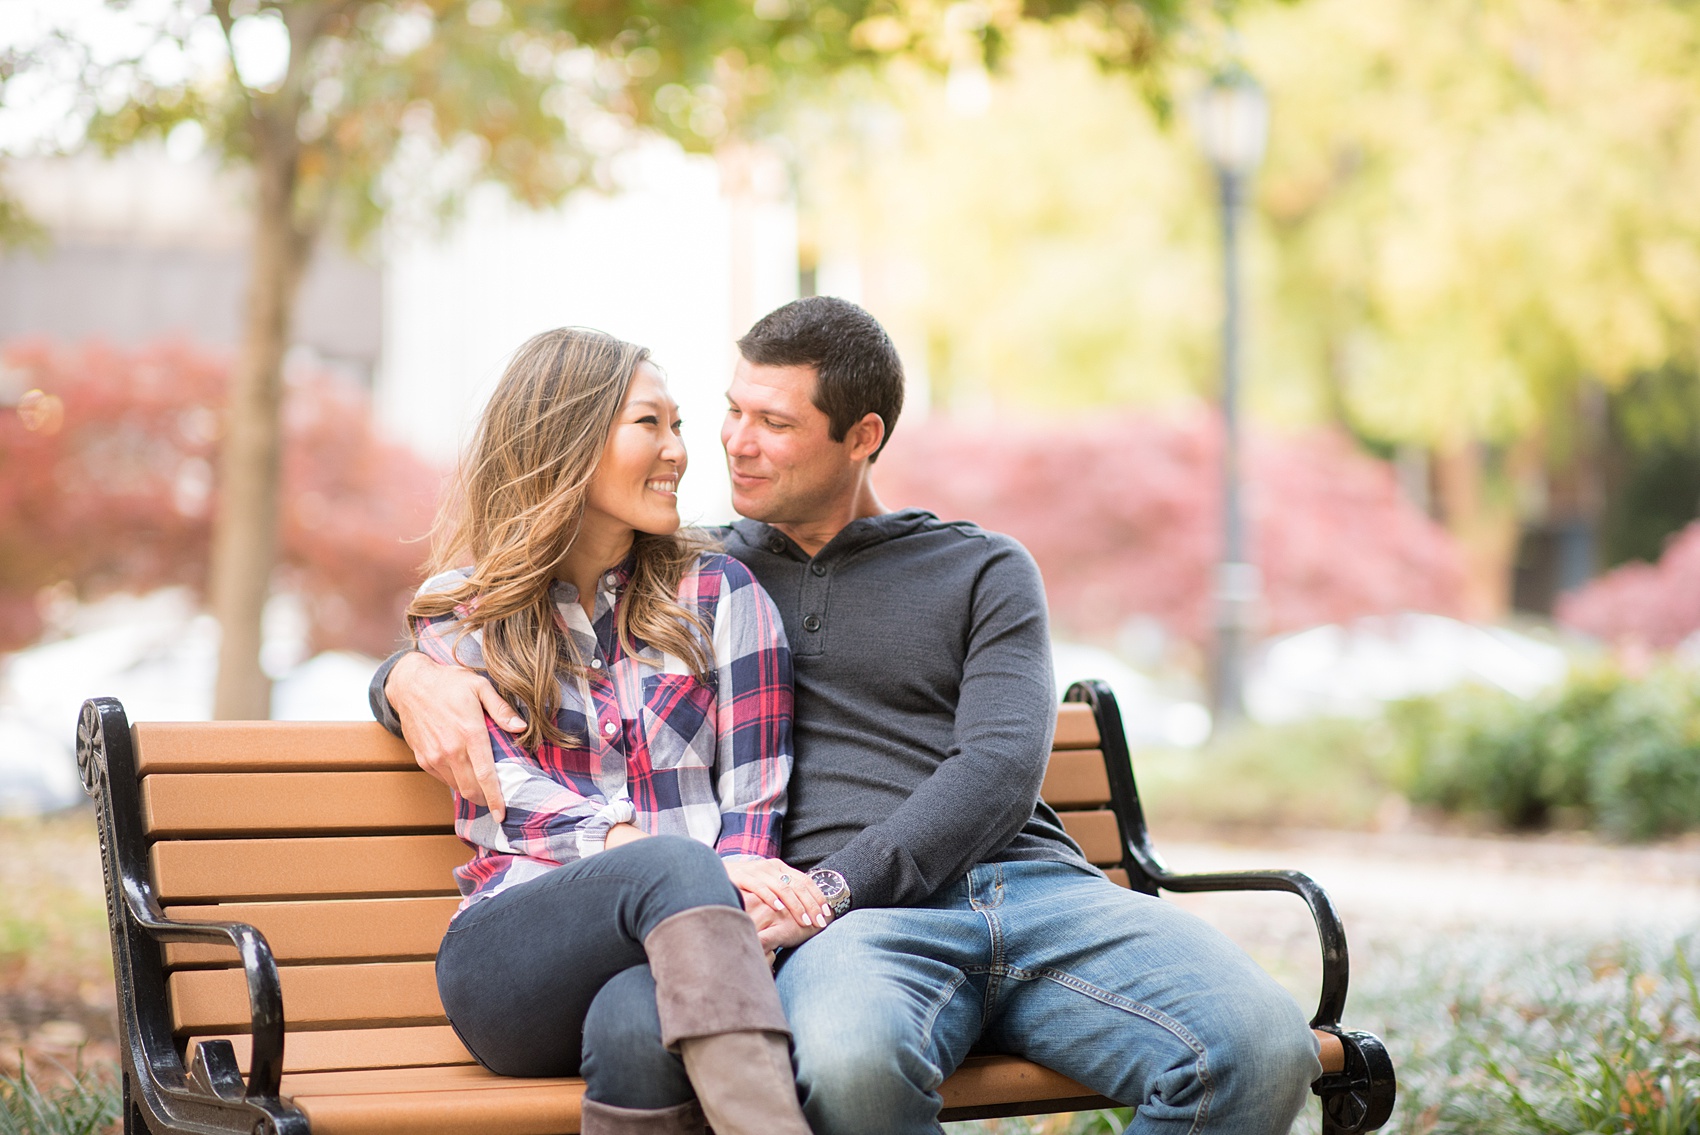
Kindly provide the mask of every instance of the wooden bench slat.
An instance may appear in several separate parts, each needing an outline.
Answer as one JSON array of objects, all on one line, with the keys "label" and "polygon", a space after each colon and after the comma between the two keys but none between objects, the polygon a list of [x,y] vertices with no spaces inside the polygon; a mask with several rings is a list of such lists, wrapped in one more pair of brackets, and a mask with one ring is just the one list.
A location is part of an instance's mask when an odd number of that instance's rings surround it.
[{"label": "wooden bench slat", "polygon": [[1041,791],[1043,800],[1055,809],[1105,806],[1110,798],[1108,779],[1100,750],[1057,750],[1050,757]]},{"label": "wooden bench slat", "polygon": [[470,850],[453,835],[409,835],[401,836],[280,838],[244,840],[220,839],[157,842],[150,850],[151,868],[161,899],[167,902],[234,899],[273,900],[320,897],[409,896],[456,893],[452,870],[470,859]]},{"label": "wooden bench slat", "polygon": [[[289,1073],[403,1067],[473,1064],[474,1060],[449,1025],[411,1027],[289,1032],[285,1046],[285,1071]],[[231,1043],[244,1076],[248,1073],[252,1040],[247,1034],[223,1034],[214,1036],[192,1036],[189,1040],[222,1039]]]},{"label": "wooden bench slat", "polygon": [[[972,1056],[939,1088],[946,1110],[988,1105],[1061,1098],[1100,1098],[1098,1094],[1057,1072],[1018,1057],[1001,1056]],[[1116,1106],[1110,1100],[1098,1106]]]},{"label": "wooden bench slat", "polygon": [[1089,862],[1101,866],[1118,864],[1123,860],[1119,833],[1114,812],[1107,810],[1081,811],[1059,813],[1066,831],[1080,846]]},{"label": "wooden bench slat", "polygon": [[[290,1027],[392,1027],[441,1024],[446,1021],[437,990],[433,961],[353,965],[279,966],[286,1016]],[[248,1027],[250,1019],[245,979],[240,969],[178,971],[168,978],[173,1027],[178,1034],[242,1031]]]},{"label": "wooden bench slat", "polygon": [[[490,1132],[494,1135],[546,1135],[577,1130],[583,1081],[575,1079],[514,1080],[498,1077],[477,1066],[447,1068],[398,1068],[393,1070],[285,1075],[283,1093],[306,1113],[317,1135],[377,1135],[398,1130],[420,1133]],[[941,1088],[947,1120],[979,1108],[1061,1100],[1075,1101],[1081,1106],[1109,1106],[1108,1101],[1066,1077],[1026,1061],[1007,1056],[971,1057]]]},{"label": "wooden bench slat", "polygon": [[[335,1093],[316,1091],[295,1096],[293,1102],[304,1112],[315,1135],[395,1135],[396,1131],[414,1135],[560,1135],[579,1131],[584,1084],[581,1079],[506,1081],[488,1074],[488,1085],[448,1091],[410,1090],[405,1093]],[[286,1076],[285,1093],[291,1090]]]},{"label": "wooden bench slat", "polygon": [[[236,921],[256,926],[266,938],[279,963],[367,960],[412,960],[433,958],[448,924],[458,906],[459,896],[444,897],[272,903],[241,903],[206,906],[167,906],[167,917],[189,921]],[[233,948],[175,943],[166,946],[167,966],[234,965],[239,963]]]},{"label": "wooden bench slat", "polygon": [[373,722],[140,722],[131,727],[140,776],[166,772],[411,770],[418,766],[406,744]]},{"label": "wooden bench slat", "polygon": [[151,837],[336,833],[452,832],[455,813],[449,789],[422,771],[371,772],[231,773],[157,774],[142,779],[143,824]]},{"label": "wooden bench slat", "polygon": [[1059,708],[1056,730],[1053,741],[1053,749],[1061,750],[1098,748],[1100,739],[1096,723],[1089,706],[1082,703],[1063,703]]}]

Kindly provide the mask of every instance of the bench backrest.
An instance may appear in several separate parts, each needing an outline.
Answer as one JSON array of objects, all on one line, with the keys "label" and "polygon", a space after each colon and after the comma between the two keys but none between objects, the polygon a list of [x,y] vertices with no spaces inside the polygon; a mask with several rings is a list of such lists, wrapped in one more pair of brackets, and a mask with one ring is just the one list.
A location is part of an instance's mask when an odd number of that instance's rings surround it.
[{"label": "bench backrest", "polygon": [[[188,920],[228,920],[253,924],[268,938],[279,966],[291,1039],[285,1056],[289,1072],[470,1063],[470,1057],[448,1029],[436,989],[433,962],[437,945],[459,901],[450,872],[470,855],[454,834],[449,791],[417,768],[408,747],[373,723],[136,723],[132,735],[153,884],[170,917]],[[1084,704],[1062,705],[1057,730],[1042,794],[1093,861],[1127,886],[1119,831],[1094,716]],[[249,1008],[242,972],[228,949],[174,943],[165,950],[172,1028],[179,1038],[230,1036],[245,1067]]]}]

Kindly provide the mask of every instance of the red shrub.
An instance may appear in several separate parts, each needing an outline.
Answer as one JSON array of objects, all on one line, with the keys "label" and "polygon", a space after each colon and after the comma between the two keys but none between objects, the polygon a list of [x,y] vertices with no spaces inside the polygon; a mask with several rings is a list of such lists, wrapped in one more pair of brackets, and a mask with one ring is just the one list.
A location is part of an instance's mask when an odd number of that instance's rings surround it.
[{"label": "red shrub", "polygon": [[[968,518],[1021,539],[1039,561],[1056,623],[1076,635],[1103,639],[1136,613],[1157,617],[1174,633],[1201,643],[1209,631],[1214,567],[1220,548],[1219,432],[1214,417],[1201,412],[1178,418],[1124,417],[1041,426],[1001,423],[970,425],[937,418],[900,428],[877,464],[876,482],[886,505],[927,507],[946,518]],[[1264,577],[1261,631],[1275,633],[1371,614],[1413,610],[1455,614],[1461,607],[1464,572],[1451,537],[1402,497],[1390,469],[1329,432],[1290,438],[1258,437],[1251,443],[1246,475],[1253,557]]]},{"label": "red shrub", "polygon": [[1700,521],[1673,536],[1657,564],[1632,563],[1621,566],[1560,599],[1555,612],[1560,622],[1576,629],[1618,643],[1660,648],[1674,647],[1700,628]]},{"label": "red shrub", "polygon": [[[205,587],[220,419],[229,359],[175,341],[126,352],[95,343],[70,350],[39,343],[11,343],[0,354],[0,365],[59,404],[34,398],[19,412],[0,412],[0,650],[25,645],[41,630],[36,597],[44,588],[67,580],[82,598],[182,583],[201,591]],[[403,606],[417,578],[425,548],[405,541],[426,531],[439,475],[408,450],[378,439],[364,394],[331,376],[292,377],[288,392],[279,584],[301,593],[309,609],[311,649],[350,648],[383,654],[398,637]]]}]

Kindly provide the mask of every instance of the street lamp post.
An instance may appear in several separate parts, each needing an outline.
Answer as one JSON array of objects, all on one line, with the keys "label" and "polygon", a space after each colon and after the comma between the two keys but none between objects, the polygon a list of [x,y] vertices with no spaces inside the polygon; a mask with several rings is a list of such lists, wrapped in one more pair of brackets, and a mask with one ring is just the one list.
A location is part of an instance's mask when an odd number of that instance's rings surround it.
[{"label": "street lamp post", "polygon": [[1239,239],[1246,188],[1262,159],[1267,136],[1268,104],[1261,88],[1245,70],[1237,68],[1220,73],[1197,97],[1193,115],[1200,145],[1212,165],[1218,183],[1223,241],[1223,311],[1221,347],[1222,487],[1223,544],[1216,574],[1214,593],[1216,642],[1211,662],[1211,710],[1216,726],[1229,726],[1244,717],[1245,649],[1261,584],[1259,571],[1248,555],[1241,488],[1240,390],[1242,379],[1243,306],[1241,296]]}]

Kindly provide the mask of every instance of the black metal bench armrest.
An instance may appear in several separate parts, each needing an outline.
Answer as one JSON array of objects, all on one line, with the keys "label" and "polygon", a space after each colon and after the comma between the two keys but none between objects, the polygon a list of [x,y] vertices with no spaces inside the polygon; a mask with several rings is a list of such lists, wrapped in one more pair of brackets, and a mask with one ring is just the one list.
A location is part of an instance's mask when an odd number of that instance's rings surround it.
[{"label": "black metal bench armrest", "polygon": [[1139,855],[1142,868],[1159,887],[1178,893],[1241,891],[1280,891],[1298,895],[1309,908],[1319,936],[1322,958],[1322,982],[1317,1011],[1310,1026],[1336,1032],[1345,1009],[1349,971],[1346,937],[1342,921],[1330,897],[1313,879],[1301,872],[1289,870],[1270,870],[1192,874],[1169,873],[1154,855]]},{"label": "black metal bench armrest", "polygon": [[1318,932],[1322,959],[1321,994],[1310,1026],[1336,1032],[1344,1011],[1349,981],[1349,960],[1344,926],[1328,894],[1308,876],[1296,871],[1260,871],[1185,875],[1171,872],[1152,845],[1134,775],[1123,723],[1112,691],[1105,683],[1093,680],[1073,683],[1063,700],[1090,705],[1098,728],[1112,803],[1123,838],[1123,865],[1135,887],[1154,894],[1161,887],[1178,893],[1239,890],[1285,891],[1300,896],[1308,905]]},{"label": "black metal bench armrest", "polygon": [[[263,934],[251,925],[235,922],[185,922],[167,919],[147,884],[133,878],[122,879],[123,898],[133,920],[158,942],[194,942],[227,945],[235,949],[241,958],[249,1000],[252,1040],[252,1051],[245,1095],[249,1099],[276,1099],[279,1093],[283,1066],[284,1020],[280,979],[273,954]],[[216,1077],[219,1069],[207,1070]]]}]

